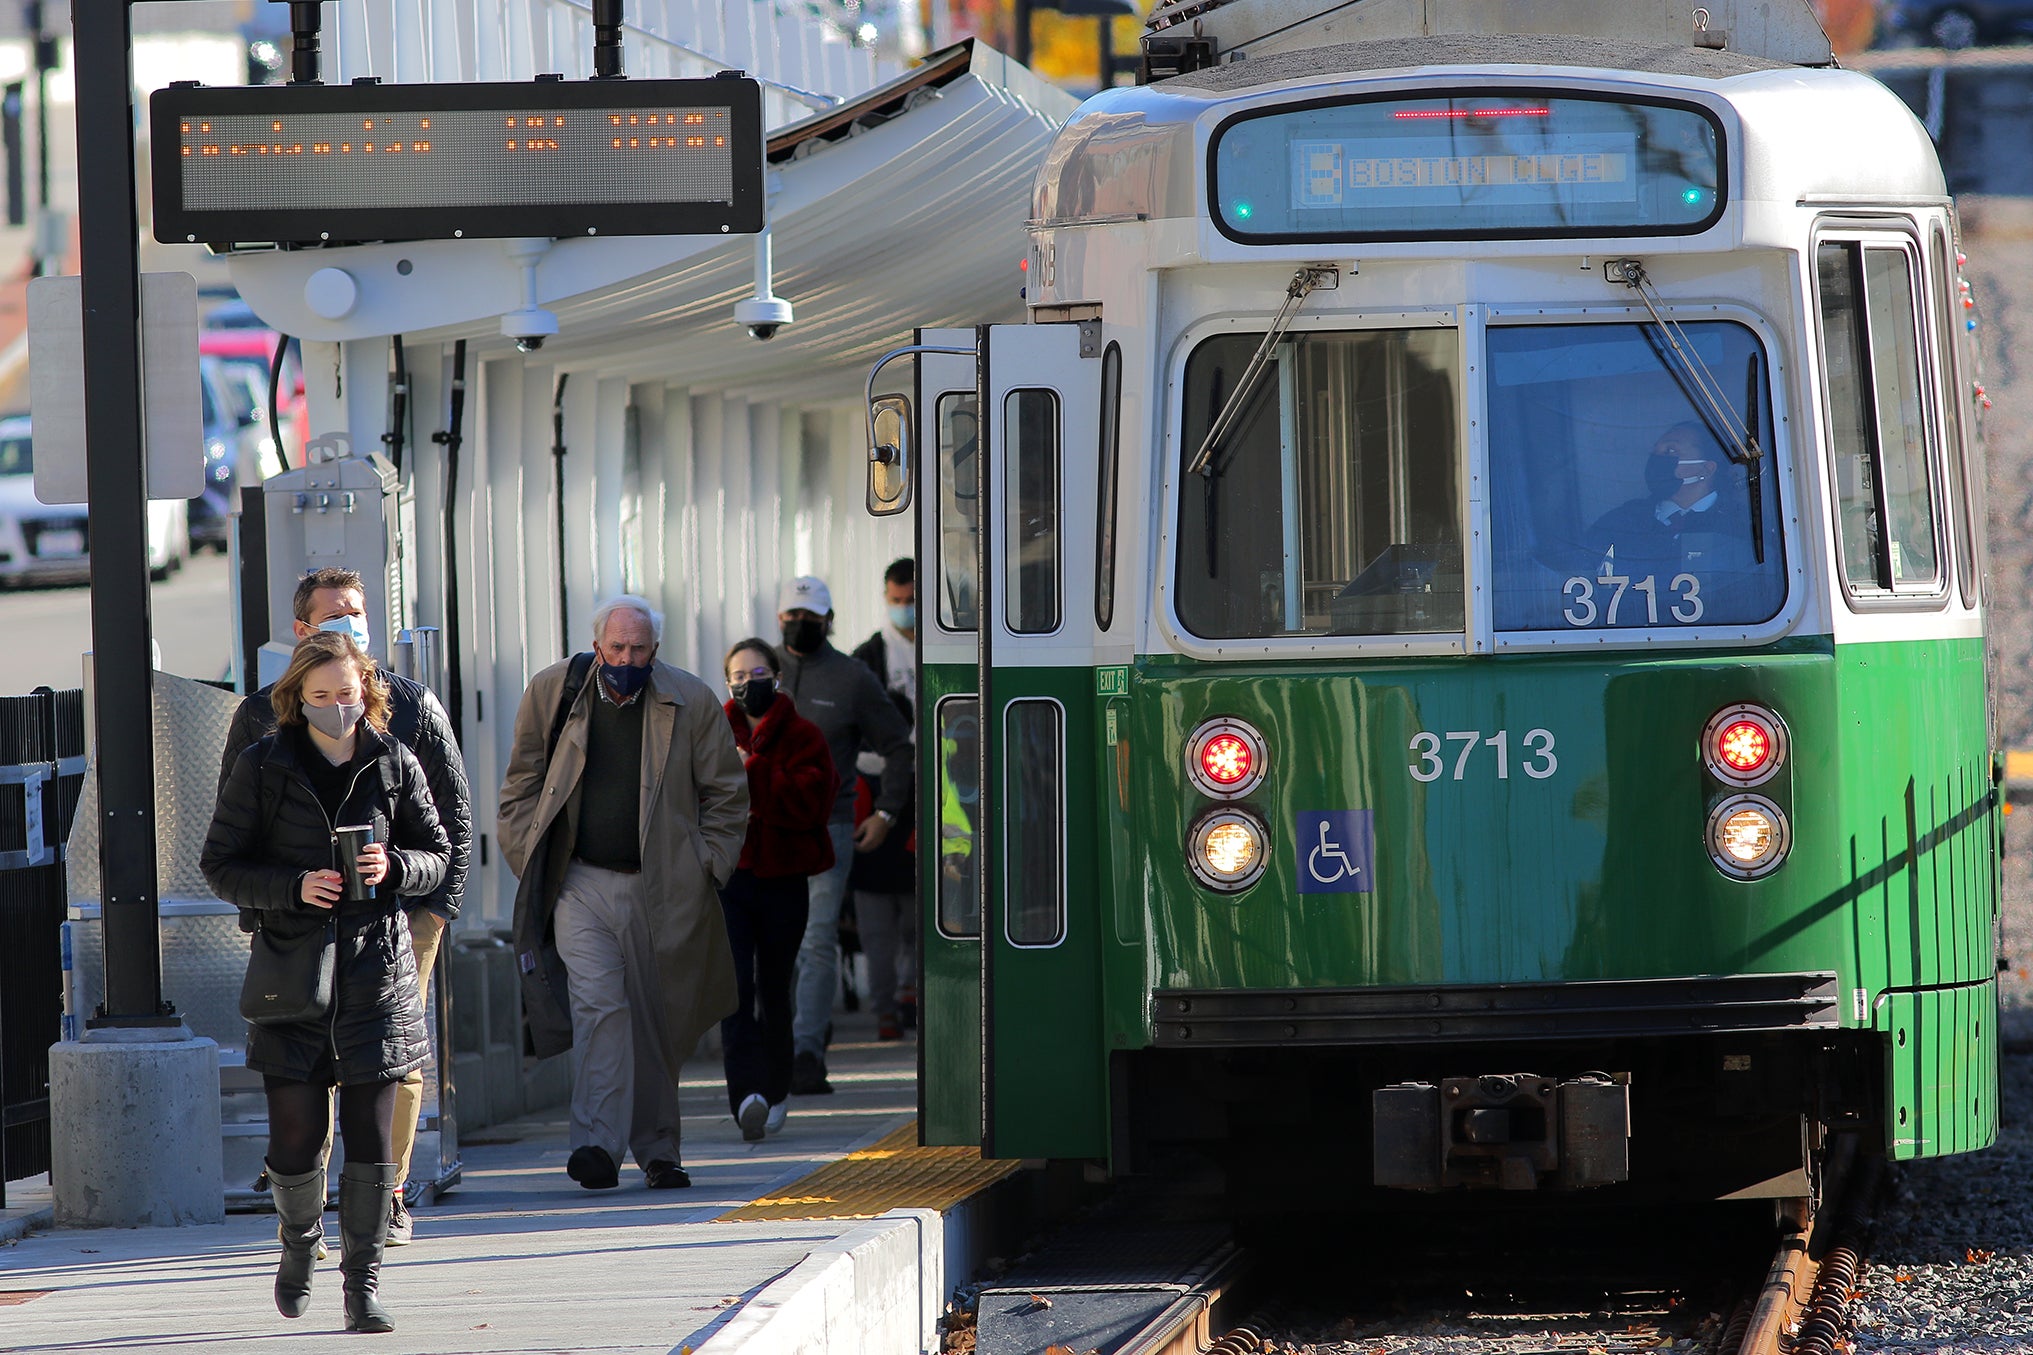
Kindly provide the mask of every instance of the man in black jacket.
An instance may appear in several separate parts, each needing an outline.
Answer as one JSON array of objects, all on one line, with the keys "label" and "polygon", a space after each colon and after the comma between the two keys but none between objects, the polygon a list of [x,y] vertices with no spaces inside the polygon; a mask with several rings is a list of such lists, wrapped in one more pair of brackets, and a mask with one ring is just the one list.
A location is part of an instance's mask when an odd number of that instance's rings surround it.
[{"label": "man in black jacket", "polygon": [[[832,1093],[824,1057],[839,974],[838,919],[855,853],[875,850],[907,813],[915,776],[909,726],[869,669],[834,647],[826,638],[834,618],[829,589],[819,578],[803,575],[784,584],[779,595],[779,616],[785,647],[781,688],[826,736],[841,783],[829,826],[836,866],[810,879],[808,920],[797,963],[792,1093],[802,1095]],[[855,821],[856,753],[864,744],[883,757],[882,792],[870,815]]]},{"label": "man in black jacket", "polygon": [[[390,701],[389,733],[412,750],[421,765],[433,803],[451,846],[450,864],[439,887],[410,910],[409,920],[422,1002],[428,1011],[429,984],[444,932],[459,910],[471,846],[470,796],[463,760],[446,713],[434,694],[423,685],[384,670]],[[347,633],[365,652],[369,639],[361,576],[353,570],[326,567],[303,575],[294,595],[294,635],[298,641],[323,629]],[[278,727],[266,687],[243,699],[229,727],[222,758],[220,782],[221,791],[242,752]],[[406,1075],[397,1094],[394,1139],[401,1184],[407,1182],[422,1097],[421,1070]],[[404,1245],[412,1239],[412,1221],[400,1185],[393,1201],[389,1245]],[[253,930],[249,919],[243,914],[243,930]]]},{"label": "man in black jacket", "polygon": [[[895,1040],[915,1024],[915,934],[917,895],[912,806],[907,802],[900,822],[874,850],[856,852],[849,877],[863,952],[867,956],[870,1006],[876,1017],[878,1040]],[[904,557],[891,562],[884,574],[885,624],[852,653],[883,685],[907,725],[913,722],[916,697],[916,595],[914,558]],[[882,801],[884,759],[865,747],[857,757],[857,769],[871,804]]]}]

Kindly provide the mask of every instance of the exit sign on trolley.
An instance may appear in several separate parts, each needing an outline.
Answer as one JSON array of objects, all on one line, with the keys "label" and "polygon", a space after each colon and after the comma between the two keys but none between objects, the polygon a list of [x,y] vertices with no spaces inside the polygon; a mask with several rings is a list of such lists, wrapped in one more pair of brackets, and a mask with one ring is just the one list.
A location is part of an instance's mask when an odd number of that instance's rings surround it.
[{"label": "exit sign on trolley", "polygon": [[757,233],[763,226],[761,90],[753,79],[723,76],[711,79],[408,85],[171,87],[151,96],[154,234],[162,242],[345,242],[486,237]]}]

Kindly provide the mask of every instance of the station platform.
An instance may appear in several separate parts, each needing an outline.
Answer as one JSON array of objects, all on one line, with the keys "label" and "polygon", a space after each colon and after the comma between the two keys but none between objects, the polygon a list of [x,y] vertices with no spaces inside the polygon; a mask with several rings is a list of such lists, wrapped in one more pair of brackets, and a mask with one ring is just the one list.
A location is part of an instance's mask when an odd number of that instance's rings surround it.
[{"label": "station platform", "polygon": [[683,1152],[692,1188],[651,1193],[631,1163],[616,1190],[588,1192],[566,1177],[567,1131],[562,1111],[492,1127],[462,1142],[463,1180],[440,1200],[416,1209],[416,1242],[389,1252],[381,1289],[398,1330],[368,1339],[343,1333],[336,1216],[325,1217],[332,1257],[318,1268],[310,1312],[293,1322],[275,1314],[270,1294],[276,1249],[273,1214],[229,1214],[224,1226],[175,1229],[49,1230],[47,1181],[12,1183],[0,1225],[0,1348],[10,1351],[361,1350],[369,1340],[378,1354],[485,1352],[876,1352],[937,1351],[937,1321],[951,1292],[975,1268],[993,1189],[1017,1164],[982,1162],[973,1150],[915,1148],[915,1043],[876,1043],[867,1014],[843,1017],[829,1059],[833,1096],[794,1097],[784,1132],[746,1145],[728,1113],[716,1058],[695,1060],[681,1089]]}]

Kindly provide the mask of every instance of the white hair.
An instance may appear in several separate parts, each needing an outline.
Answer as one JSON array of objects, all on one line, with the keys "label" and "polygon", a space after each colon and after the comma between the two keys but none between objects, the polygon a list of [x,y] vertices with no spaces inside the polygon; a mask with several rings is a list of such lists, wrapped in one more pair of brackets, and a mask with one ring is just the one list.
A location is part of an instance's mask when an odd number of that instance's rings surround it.
[{"label": "white hair", "polygon": [[623,594],[612,598],[600,604],[592,614],[592,638],[596,645],[604,641],[604,634],[609,619],[618,612],[634,612],[649,620],[654,642],[661,644],[664,620],[663,614],[652,606],[647,599],[634,595]]}]

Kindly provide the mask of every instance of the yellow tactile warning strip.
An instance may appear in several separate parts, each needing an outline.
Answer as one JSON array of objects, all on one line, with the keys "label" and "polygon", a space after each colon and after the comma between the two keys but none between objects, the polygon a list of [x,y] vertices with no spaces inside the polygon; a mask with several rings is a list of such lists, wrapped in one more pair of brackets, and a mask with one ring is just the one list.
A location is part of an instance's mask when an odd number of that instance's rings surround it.
[{"label": "yellow tactile warning strip", "polygon": [[975,1147],[917,1147],[917,1126],[912,1121],[872,1145],[821,1167],[770,1195],[719,1216],[716,1221],[768,1221],[871,1218],[895,1208],[946,1209],[1019,1169],[1017,1161],[983,1159]]},{"label": "yellow tactile warning strip", "polygon": [[2014,749],[2005,752],[2005,780],[2008,787],[2016,789],[2033,788],[2033,751]]}]

